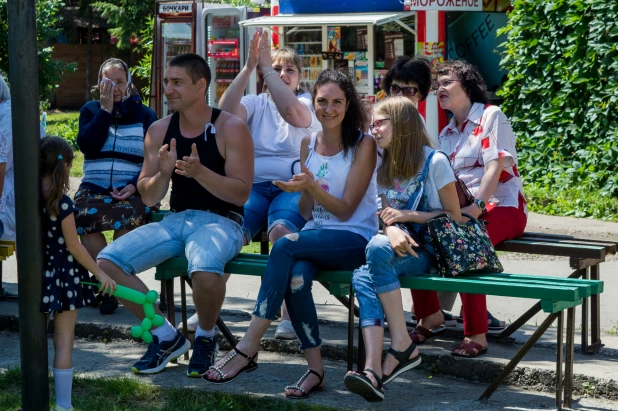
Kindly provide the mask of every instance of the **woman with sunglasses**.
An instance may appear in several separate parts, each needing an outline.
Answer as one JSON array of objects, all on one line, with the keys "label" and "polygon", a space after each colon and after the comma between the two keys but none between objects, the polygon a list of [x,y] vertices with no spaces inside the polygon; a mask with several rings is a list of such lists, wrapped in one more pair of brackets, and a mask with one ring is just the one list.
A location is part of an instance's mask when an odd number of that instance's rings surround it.
[{"label": "woman with sunglasses", "polygon": [[[450,157],[453,168],[475,198],[473,204],[463,208],[462,212],[487,221],[487,231],[494,246],[503,241],[523,235],[527,220],[527,210],[517,163],[516,141],[509,120],[497,106],[490,105],[484,80],[476,67],[462,60],[448,60],[437,67],[437,90],[440,106],[454,115],[438,137],[439,148]],[[486,295],[461,294],[465,340],[451,352],[455,356],[474,357],[487,351],[486,334],[489,322],[498,322],[486,311]],[[442,319],[436,317],[424,319],[424,327],[435,326]]]},{"label": "woman with sunglasses", "polygon": [[422,57],[418,56],[410,58],[405,56],[400,56],[395,61],[387,73],[381,85],[382,89],[386,92],[388,96],[404,96],[417,106],[419,101],[424,101],[428,96],[431,86],[431,66],[428,60]]},{"label": "woman with sunglasses", "polygon": [[[366,356],[365,369],[361,373],[349,372],[343,380],[347,388],[371,402],[383,401],[384,397],[382,386],[389,383],[402,373],[416,367],[422,360],[407,330],[403,312],[399,276],[413,275],[435,271],[435,251],[431,245],[419,246],[422,234],[420,228],[427,220],[445,212],[456,221],[462,219],[455,184],[455,178],[447,157],[435,150],[433,140],[429,137],[416,107],[410,100],[403,97],[389,97],[375,105],[371,128],[379,147],[383,149],[383,160],[378,170],[378,183],[383,193],[381,198],[384,209],[378,212],[383,224],[384,233],[373,236],[366,249],[367,264],[355,270],[352,281],[360,305],[360,324],[365,342]],[[391,344],[386,357],[382,359],[385,316],[388,322]],[[433,291],[432,307],[419,304],[419,308],[440,312],[437,297]],[[408,223],[405,231],[393,223]]]}]

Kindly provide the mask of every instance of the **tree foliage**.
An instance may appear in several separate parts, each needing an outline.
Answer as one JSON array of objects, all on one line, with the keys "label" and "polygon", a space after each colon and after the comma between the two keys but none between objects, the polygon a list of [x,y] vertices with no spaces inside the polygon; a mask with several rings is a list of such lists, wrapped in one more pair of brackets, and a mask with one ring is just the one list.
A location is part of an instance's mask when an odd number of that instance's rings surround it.
[{"label": "tree foliage", "polygon": [[[59,33],[60,29],[57,28],[60,18],[57,14],[59,9],[65,4],[60,0],[36,0],[36,16],[38,55],[39,78],[39,97],[41,101],[47,100],[51,95],[61,80],[61,75],[67,72],[75,71],[78,67],[74,62],[68,63],[64,61],[52,59],[52,53],[53,47],[50,46],[50,40],[56,37]],[[0,72],[5,73],[8,77],[9,71],[8,38],[8,23],[7,0],[0,0]]]},{"label": "tree foliage", "polygon": [[519,143],[526,183],[560,189],[573,188],[618,197],[618,118],[616,114],[618,95],[618,2],[605,0],[515,0],[508,24],[501,32],[507,35],[501,65],[511,73],[500,94],[506,99],[503,108],[512,121]]},{"label": "tree foliage", "polygon": [[92,6],[101,12],[113,28],[109,29],[110,34],[115,35],[118,40],[117,47],[120,49],[128,49],[131,47],[130,36],[137,36],[146,25],[149,19],[154,15],[155,9],[155,0],[101,0],[93,3]]}]

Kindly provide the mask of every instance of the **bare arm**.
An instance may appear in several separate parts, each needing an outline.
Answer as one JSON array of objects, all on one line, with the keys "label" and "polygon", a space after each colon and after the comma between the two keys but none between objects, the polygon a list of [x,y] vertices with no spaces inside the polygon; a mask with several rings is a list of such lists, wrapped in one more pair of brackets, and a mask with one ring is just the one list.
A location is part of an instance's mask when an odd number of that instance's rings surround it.
[{"label": "bare arm", "polygon": [[357,145],[355,157],[347,177],[343,195],[341,199],[330,194],[324,190],[315,182],[313,177],[304,165],[303,168],[304,172],[294,176],[290,182],[276,182],[277,186],[286,191],[304,191],[312,198],[341,221],[346,221],[350,219],[356,210],[367,190],[373,174],[377,160],[377,150],[375,141],[370,135],[364,135],[361,140]]},{"label": "bare arm", "polygon": [[252,137],[245,123],[228,114],[228,117],[219,128],[218,135],[224,136],[225,149],[223,157],[225,158],[225,176],[219,175],[201,164],[195,143],[192,147],[192,153],[190,157],[184,157],[176,162],[176,173],[189,178],[193,178],[202,186],[215,196],[224,201],[240,206],[244,205],[248,199],[250,194],[254,175],[254,149]]},{"label": "bare arm", "polygon": [[257,50],[260,34],[256,32],[250,42],[249,47],[249,52],[246,63],[241,71],[226,90],[222,96],[219,105],[220,109],[231,113],[235,115],[245,122],[247,121],[247,112],[245,108],[241,103],[241,100],[250,78],[251,74],[256,68],[258,63],[257,54]]},{"label": "bare arm", "polygon": [[[486,203],[488,202],[496,187],[499,181],[501,173],[504,167],[507,158],[502,157],[491,161],[485,165],[485,169],[484,174],[481,180],[480,186],[476,195],[475,198],[481,200]],[[480,216],[482,212],[478,205],[472,204],[463,208],[462,212],[469,214],[476,218]]]},{"label": "bare arm", "polygon": [[102,283],[101,291],[104,292],[108,288],[110,294],[116,291],[116,283],[108,277],[106,273],[102,270],[101,270],[85,248],[79,241],[76,228],[74,215],[71,214],[63,219],[61,223],[62,234],[64,238],[67,249],[72,256],[85,268],[94,275],[97,280]]},{"label": "bare arm", "polygon": [[[289,124],[295,127],[302,128],[308,128],[312,122],[312,117],[310,109],[304,104],[300,102],[294,93],[288,88],[279,75],[274,74],[263,77],[266,83],[270,94],[279,112],[284,120]],[[263,74],[266,75],[274,70],[270,53],[270,49],[268,35],[266,29],[262,34],[258,47],[258,59],[260,68]],[[286,67],[281,67],[282,71],[286,71]],[[297,74],[301,76],[302,72]]]},{"label": "bare arm", "polygon": [[166,118],[153,123],[147,132],[144,142],[144,160],[138,181],[137,188],[142,197],[142,201],[148,206],[152,206],[156,204],[164,198],[167,191],[176,160],[176,152],[175,139],[172,139],[170,145],[161,146],[170,119]]}]

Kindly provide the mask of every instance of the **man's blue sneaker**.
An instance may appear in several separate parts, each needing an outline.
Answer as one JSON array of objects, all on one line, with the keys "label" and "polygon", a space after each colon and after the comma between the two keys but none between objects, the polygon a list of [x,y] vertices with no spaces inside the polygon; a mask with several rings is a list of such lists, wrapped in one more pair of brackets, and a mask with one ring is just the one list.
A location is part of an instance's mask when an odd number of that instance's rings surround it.
[{"label": "man's blue sneaker", "polygon": [[132,370],[136,373],[154,374],[162,371],[168,362],[181,356],[190,349],[190,342],[177,330],[176,335],[173,340],[167,341],[159,342],[158,337],[153,336],[153,341],[148,346],[148,350],[140,360],[133,365]]},{"label": "man's blue sneaker", "polygon": [[202,376],[214,363],[219,350],[219,346],[214,337],[210,338],[200,336],[195,338],[193,349],[193,353],[187,370],[187,374],[189,377],[198,378]]}]

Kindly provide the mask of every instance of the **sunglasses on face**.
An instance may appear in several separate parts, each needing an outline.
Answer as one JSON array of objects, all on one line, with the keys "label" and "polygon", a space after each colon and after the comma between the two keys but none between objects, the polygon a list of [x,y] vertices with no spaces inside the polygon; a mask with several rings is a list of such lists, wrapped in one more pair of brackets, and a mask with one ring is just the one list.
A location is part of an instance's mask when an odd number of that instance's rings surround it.
[{"label": "sunglasses on face", "polygon": [[390,90],[391,94],[397,94],[401,91],[404,96],[410,97],[415,96],[418,92],[420,90],[416,87],[408,86],[410,87],[401,87],[395,84],[390,85]]},{"label": "sunglasses on face", "polygon": [[370,129],[374,130],[372,129],[378,128],[382,126],[384,121],[390,120],[390,118],[385,118],[383,119],[376,120],[371,124],[370,125]]}]

